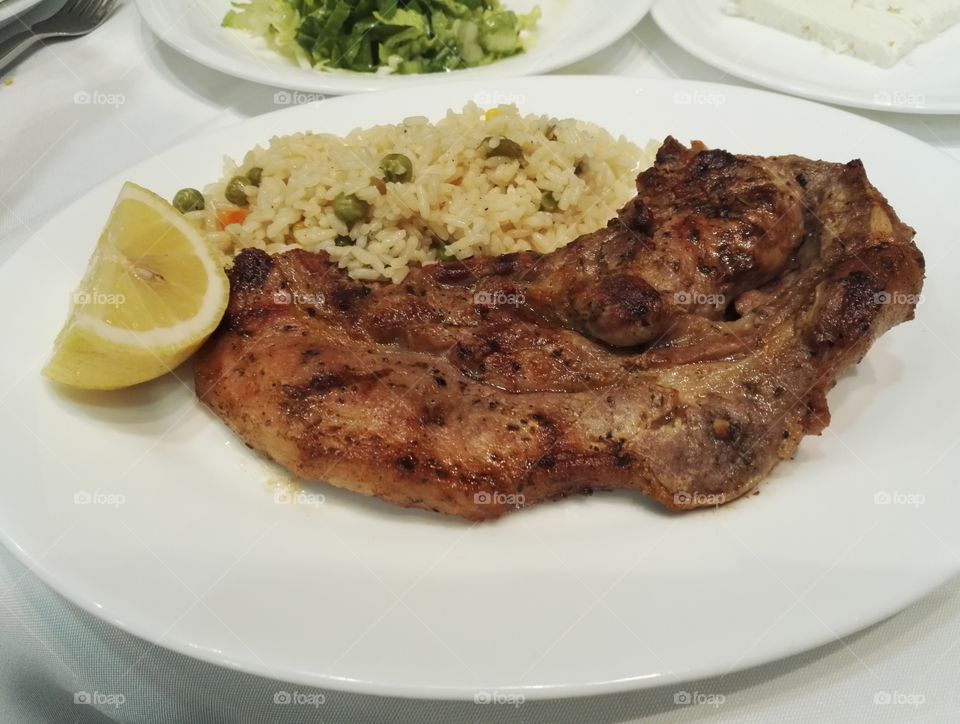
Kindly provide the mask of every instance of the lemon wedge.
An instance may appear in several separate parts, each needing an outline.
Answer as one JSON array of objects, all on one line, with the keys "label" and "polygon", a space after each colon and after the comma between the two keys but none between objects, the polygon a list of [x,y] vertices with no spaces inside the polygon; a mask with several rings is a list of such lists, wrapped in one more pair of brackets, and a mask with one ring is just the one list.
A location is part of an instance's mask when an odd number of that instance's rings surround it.
[{"label": "lemon wedge", "polygon": [[163,198],[133,183],[124,184],[76,294],[68,320],[56,340],[52,358],[42,371],[46,377],[71,386],[87,389],[115,389],[131,386],[166,374],[191,356],[214,330],[225,312],[229,296],[229,283],[219,259],[202,234]]}]

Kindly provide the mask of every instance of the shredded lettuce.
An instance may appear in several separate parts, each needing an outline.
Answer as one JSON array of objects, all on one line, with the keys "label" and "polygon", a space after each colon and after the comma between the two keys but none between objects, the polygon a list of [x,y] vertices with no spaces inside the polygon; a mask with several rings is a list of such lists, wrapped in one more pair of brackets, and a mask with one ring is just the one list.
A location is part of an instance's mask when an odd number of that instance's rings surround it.
[{"label": "shredded lettuce", "polygon": [[256,36],[265,38],[275,50],[302,63],[307,59],[306,54],[296,41],[297,32],[301,22],[300,13],[286,0],[250,0],[246,3],[232,2],[234,9],[229,11],[223,19],[222,26],[246,32]]},{"label": "shredded lettuce", "polygon": [[539,7],[522,16],[501,7],[501,0],[235,0],[223,21],[223,26],[264,38],[279,52],[298,61],[320,68],[340,68],[363,72],[430,73],[483,65],[523,52],[523,33],[534,29],[540,17]]}]

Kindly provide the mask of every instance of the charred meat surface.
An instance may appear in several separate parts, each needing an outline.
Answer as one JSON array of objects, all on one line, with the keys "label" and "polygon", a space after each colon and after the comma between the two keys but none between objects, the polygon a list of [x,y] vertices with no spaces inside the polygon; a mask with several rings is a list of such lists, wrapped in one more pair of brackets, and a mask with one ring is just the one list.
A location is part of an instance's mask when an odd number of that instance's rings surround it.
[{"label": "charred meat surface", "polygon": [[912,317],[923,280],[923,257],[913,242],[913,234],[869,181],[859,161],[839,165],[791,156],[763,158],[683,145],[668,137],[653,167],[638,176],[638,194],[608,226],[548,255],[529,253],[445,263],[414,270],[398,285],[353,281],[323,252],[290,251],[273,256],[246,249],[234,261],[228,314],[196,358],[196,392],[244,441],[304,479],[319,480],[395,503],[478,520],[588,490],[633,488],[676,510],[728,502],[753,489],[780,460],[791,457],[804,435],[820,433],[830,420],[825,396],[843,369],[858,362],[881,333]]}]

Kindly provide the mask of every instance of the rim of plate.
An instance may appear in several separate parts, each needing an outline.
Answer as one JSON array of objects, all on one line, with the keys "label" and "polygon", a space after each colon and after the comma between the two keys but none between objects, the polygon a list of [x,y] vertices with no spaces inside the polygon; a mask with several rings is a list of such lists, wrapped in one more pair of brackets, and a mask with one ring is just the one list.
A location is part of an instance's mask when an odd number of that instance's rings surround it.
[{"label": "rim of plate", "polygon": [[658,26],[670,40],[694,57],[737,78],[753,83],[771,91],[816,101],[852,108],[898,114],[921,115],[952,115],[960,113],[960,100],[921,107],[906,105],[893,107],[864,97],[854,96],[819,85],[814,85],[800,78],[791,78],[789,87],[784,84],[781,77],[765,71],[762,66],[744,64],[714,49],[698,44],[683,29],[678,12],[681,4],[665,0],[656,0],[649,13]]},{"label": "rim of plate", "polygon": [[[480,687],[384,684],[362,679],[280,668],[281,679],[272,676],[256,658],[232,656],[195,646],[183,638],[157,640],[156,631],[138,621],[127,620],[124,615],[95,601],[93,597],[70,589],[45,560],[31,557],[5,527],[0,527],[0,541],[34,574],[53,590],[85,611],[132,635],[171,651],[232,670],[272,680],[365,695],[452,701],[464,701],[475,695]],[[946,154],[901,131],[842,110],[813,104],[808,101],[764,90],[716,83],[675,79],[648,80],[615,76],[571,76],[503,80],[505,84],[521,86],[532,81],[554,85],[568,92],[570,85],[578,83],[605,84],[626,89],[660,88],[669,92],[711,90],[744,97],[768,97],[789,105],[817,107],[817,113],[857,119],[857,123],[880,129],[928,153],[932,152],[954,164],[960,179],[960,164]],[[960,572],[960,560],[952,570],[943,569],[928,577],[926,585],[890,595],[889,603],[852,622],[789,646],[780,646],[777,656],[758,650],[743,657],[730,672],[741,671],[810,651],[881,622],[931,593]],[[658,675],[645,674],[606,681],[572,684],[521,685],[514,688],[500,687],[498,691],[522,693],[530,700],[561,699],[627,692],[641,689],[669,686],[718,676],[717,670],[709,665],[694,665],[679,675],[662,672]],[[214,129],[163,150],[158,155],[209,142],[221,137],[225,130],[282,114],[303,113],[304,105],[274,111]],[[33,234],[0,268],[15,263],[32,251]],[[355,101],[350,95],[321,101],[331,111]],[[97,184],[96,188],[117,183],[128,176],[128,169]],[[71,203],[58,216],[84,204],[91,191]],[[406,88],[383,93],[409,94]]]},{"label": "rim of plate", "polygon": [[238,69],[229,55],[205,43],[186,43],[174,26],[164,25],[162,12],[152,0],[135,0],[135,4],[144,22],[165,44],[194,61],[228,75],[270,87],[307,92],[318,92],[339,95],[420,87],[478,80],[501,80],[513,77],[526,77],[546,73],[578,62],[608,48],[628,34],[651,10],[654,0],[632,0],[622,8],[617,8],[622,22],[613,22],[613,0],[597,0],[611,8],[611,21],[604,24],[604,30],[594,34],[596,41],[588,43],[571,43],[558,45],[540,57],[526,55],[516,56],[484,66],[445,73],[404,76],[390,76],[342,71],[313,71],[315,79],[300,81],[297,75],[284,76],[284,70],[301,70],[295,66],[278,63],[243,64],[243,69]]},{"label": "rim of plate", "polygon": [[[232,671],[274,681],[358,695],[434,701],[467,702],[479,692],[492,687],[430,686],[386,684],[361,679],[293,670],[279,670],[285,678],[275,678],[257,658],[230,657],[205,648],[196,647],[181,639],[157,639],[156,632],[111,613],[93,600],[70,593],[44,564],[31,557],[0,527],[0,541],[26,569],[56,593],[86,613],[150,644],[187,657]],[[932,582],[918,595],[908,595],[882,609],[863,623],[837,630],[784,649],[782,655],[771,657],[762,654],[745,656],[734,668],[722,674],[710,667],[692,668],[687,674],[679,676],[661,672],[657,675],[640,675],[607,681],[573,684],[530,685],[513,687],[497,686],[496,691],[508,694],[523,694],[528,701],[562,700],[628,693],[641,690],[662,688],[724,676],[757,668],[813,651],[880,624],[895,616],[914,603],[925,598],[952,579],[958,572],[953,571]]]}]

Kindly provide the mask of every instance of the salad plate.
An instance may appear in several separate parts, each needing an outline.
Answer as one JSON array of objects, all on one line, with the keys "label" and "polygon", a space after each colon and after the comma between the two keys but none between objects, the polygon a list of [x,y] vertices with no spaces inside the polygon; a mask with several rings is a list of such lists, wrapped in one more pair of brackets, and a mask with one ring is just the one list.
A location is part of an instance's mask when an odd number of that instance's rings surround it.
[{"label": "salad plate", "polygon": [[[572,64],[606,48],[631,31],[648,12],[653,0],[632,0],[628,3],[617,3],[612,0],[504,0],[503,6],[521,15],[539,8],[540,16],[525,52],[484,65],[454,71],[405,75],[317,69],[302,66],[272,50],[265,39],[220,26],[231,5],[230,0],[135,0],[145,22],[164,42],[199,63],[234,76],[271,86],[308,93],[343,94],[446,82],[452,73],[461,81],[542,74]],[[288,94],[279,95],[278,105],[314,100],[316,96]]]}]

